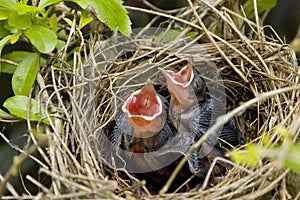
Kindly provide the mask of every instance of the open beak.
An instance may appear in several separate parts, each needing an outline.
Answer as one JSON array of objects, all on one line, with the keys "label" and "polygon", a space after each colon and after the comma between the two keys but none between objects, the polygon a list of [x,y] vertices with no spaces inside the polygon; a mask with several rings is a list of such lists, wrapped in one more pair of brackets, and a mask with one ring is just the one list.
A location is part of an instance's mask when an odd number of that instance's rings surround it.
[{"label": "open beak", "polygon": [[[125,102],[122,107],[122,111],[126,114],[130,123],[135,127],[140,127],[141,129],[145,129],[145,128],[151,132],[155,132],[157,128],[157,124],[152,125],[154,124],[153,123],[158,117],[162,115],[163,110],[162,106],[162,102],[150,81],[148,81],[144,87],[134,92],[129,96]],[[160,123],[165,123],[163,121],[163,120],[160,120]]]},{"label": "open beak", "polygon": [[164,74],[164,75],[167,81],[168,89],[172,97],[175,98],[181,103],[185,101],[185,99],[189,98],[191,89],[191,84],[194,78],[194,72],[191,64],[189,62],[187,65],[182,68],[179,72],[175,72],[170,70],[165,70],[161,68],[158,69]]},{"label": "open beak", "polygon": [[179,72],[174,72],[170,70],[165,70],[161,68],[158,69],[161,70],[167,80],[168,85],[171,90],[175,87],[179,87],[186,88],[190,86],[192,81],[194,77],[194,74],[192,66],[189,62],[187,65],[182,68]]}]

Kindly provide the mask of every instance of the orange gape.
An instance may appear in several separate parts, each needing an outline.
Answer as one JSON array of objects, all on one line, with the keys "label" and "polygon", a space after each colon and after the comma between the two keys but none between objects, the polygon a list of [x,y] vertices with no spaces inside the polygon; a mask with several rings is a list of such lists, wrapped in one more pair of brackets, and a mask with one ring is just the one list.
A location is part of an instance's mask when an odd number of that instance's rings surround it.
[{"label": "orange gape", "polygon": [[155,115],[155,114],[159,112],[160,105],[159,104],[158,99],[156,95],[154,90],[153,90],[151,85],[147,84],[143,88],[139,93],[134,95],[130,97],[125,106],[128,111],[132,116],[136,115],[143,116],[147,116],[151,117]]}]

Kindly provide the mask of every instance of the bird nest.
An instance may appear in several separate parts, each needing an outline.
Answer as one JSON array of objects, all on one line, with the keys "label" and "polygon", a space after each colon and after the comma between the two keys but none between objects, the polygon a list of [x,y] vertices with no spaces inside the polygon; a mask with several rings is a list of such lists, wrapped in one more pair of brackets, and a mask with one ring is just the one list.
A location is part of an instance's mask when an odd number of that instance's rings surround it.
[{"label": "bird nest", "polygon": [[[212,185],[205,181],[199,190],[182,192],[162,192],[158,194],[150,194],[143,181],[137,180],[125,169],[118,166],[111,154],[107,138],[123,103],[130,93],[140,88],[150,79],[157,91],[168,98],[165,80],[157,67],[179,70],[192,57],[196,71],[205,79],[209,89],[213,90],[217,83],[222,85],[227,98],[227,112],[216,122],[222,125],[223,121],[234,118],[247,143],[263,144],[263,134],[269,134],[274,146],[281,142],[274,128],[278,126],[286,128],[292,136],[293,141],[297,140],[300,131],[299,122],[299,76],[300,70],[293,50],[276,37],[269,37],[264,34],[264,29],[258,21],[254,22],[234,11],[234,5],[218,0],[214,6],[205,1],[196,1],[187,7],[170,11],[152,10],[128,7],[129,10],[151,13],[154,17],[147,27],[135,31],[131,38],[115,35],[104,41],[92,41],[85,56],[87,59],[83,64],[80,53],[74,56],[74,66],[73,71],[61,62],[59,67],[43,68],[43,78],[39,81],[41,88],[39,98],[53,114],[53,123],[44,131],[51,139],[49,146],[39,150],[45,164],[40,164],[40,173],[51,177],[51,184],[49,188],[31,178],[32,183],[40,187],[39,197],[61,198],[98,198],[117,199],[126,198],[181,199],[185,198],[198,199],[242,199],[271,198],[280,199],[294,197],[299,194],[298,182],[299,178],[287,169],[279,167],[278,163],[264,158],[259,165],[252,167],[228,161],[233,166],[220,183]],[[157,23],[162,17],[167,21],[154,28],[150,28],[151,25]],[[143,188],[146,193],[142,196],[136,193],[136,188]],[[64,53],[58,54],[58,58],[64,58]],[[44,87],[41,80],[45,80]]]}]

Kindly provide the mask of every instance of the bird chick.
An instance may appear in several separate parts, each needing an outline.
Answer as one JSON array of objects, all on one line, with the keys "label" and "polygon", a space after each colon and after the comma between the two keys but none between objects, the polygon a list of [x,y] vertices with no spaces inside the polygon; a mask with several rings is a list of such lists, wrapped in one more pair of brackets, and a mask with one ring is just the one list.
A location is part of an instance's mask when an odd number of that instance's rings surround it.
[{"label": "bird chick", "polygon": [[[117,118],[110,139],[117,150],[117,152],[126,152],[124,158],[126,165],[126,169],[138,178],[147,180],[146,182],[158,189],[166,182],[176,166],[177,161],[183,154],[182,146],[185,147],[188,145],[182,145],[181,138],[174,139],[177,131],[170,123],[167,119],[165,100],[155,90],[152,84],[148,81],[141,89],[134,92],[127,98],[122,107],[122,112]],[[185,169],[188,173],[182,172],[180,174],[181,184],[192,175],[189,171],[188,167]]]},{"label": "bird chick", "polygon": [[[189,60],[188,64],[181,69],[180,71],[176,72],[169,70],[160,69],[164,75],[167,81],[167,86],[171,97],[169,111],[169,121],[175,126],[179,132],[184,131],[194,134],[194,139],[193,143],[197,142],[207,131],[214,122],[219,112],[222,108],[219,106],[224,102],[219,102],[215,99],[206,97],[210,95],[206,90],[205,82],[198,74],[192,66],[192,61]],[[216,135],[211,136],[205,141],[203,143],[200,150],[195,151],[189,160],[189,165],[191,172],[199,177],[205,177],[207,171],[209,167],[207,164],[207,159],[212,160],[216,157],[225,157],[224,149],[220,146],[236,146],[243,143],[243,139],[240,132],[232,119],[230,122],[225,124],[222,129],[219,130]],[[215,173],[221,172],[220,167],[216,167]],[[229,167],[224,164],[224,171]],[[218,139],[224,140],[221,143]]]}]

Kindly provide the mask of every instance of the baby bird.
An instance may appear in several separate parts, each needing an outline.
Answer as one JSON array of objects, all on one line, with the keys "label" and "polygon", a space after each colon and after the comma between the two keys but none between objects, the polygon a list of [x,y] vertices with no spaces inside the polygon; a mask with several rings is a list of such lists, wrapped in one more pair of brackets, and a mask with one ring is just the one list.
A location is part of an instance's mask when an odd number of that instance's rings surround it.
[{"label": "baby bird", "polygon": [[[179,132],[185,131],[194,135],[193,143],[197,142],[207,131],[209,128],[215,121],[220,110],[224,109],[219,106],[223,104],[212,97],[208,98],[209,94],[206,90],[205,82],[204,81],[193,68],[191,59],[188,64],[182,68],[179,72],[176,72],[169,70],[160,69],[166,78],[168,90],[171,96],[169,110],[169,119],[171,123]],[[227,123],[216,134],[209,137],[206,141],[202,143],[200,150],[195,151],[189,160],[189,166],[192,173],[201,178],[205,177],[210,165],[204,164],[207,163],[207,159],[210,161],[216,157],[224,157],[224,150],[221,146],[231,147],[243,144],[243,139],[240,132],[232,119]],[[222,163],[215,167],[215,174],[221,173],[229,167]]]},{"label": "baby bird", "polygon": [[[156,92],[152,84],[148,81],[141,89],[134,92],[127,98],[123,105],[121,114],[117,117],[110,139],[116,149],[117,154],[121,155],[126,164],[126,169],[138,178],[146,180],[146,183],[154,186],[158,189],[166,182],[176,166],[177,160],[182,156],[187,145],[191,142],[187,140],[187,144],[183,143],[181,139],[176,136],[177,130],[172,126],[167,118],[165,99]],[[182,179],[181,183],[188,179],[192,175],[189,171],[188,166],[179,174],[179,179]]]}]

